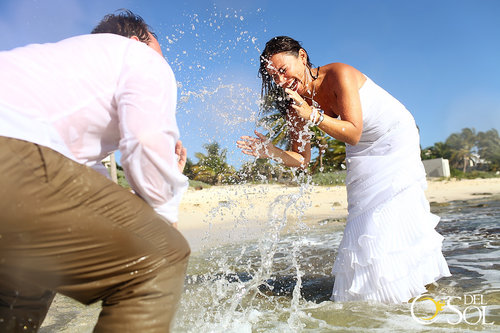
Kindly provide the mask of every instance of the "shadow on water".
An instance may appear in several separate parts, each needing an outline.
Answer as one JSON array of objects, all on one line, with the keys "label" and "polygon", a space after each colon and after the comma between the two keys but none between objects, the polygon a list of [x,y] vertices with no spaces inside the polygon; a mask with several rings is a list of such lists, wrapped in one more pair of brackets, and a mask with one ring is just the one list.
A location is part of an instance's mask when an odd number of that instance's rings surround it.
[{"label": "shadow on water", "polygon": [[[325,301],[329,301],[331,296],[334,283],[334,277],[316,276],[310,276],[306,275],[301,277],[301,286],[300,290],[301,296],[304,300],[316,303],[320,303]],[[270,296],[283,296],[291,299],[298,280],[296,275],[288,275],[286,276],[273,276],[262,283],[258,286],[259,291],[265,295]],[[219,274],[203,279],[195,279],[200,283],[204,283],[211,280],[225,279],[229,282],[240,283],[246,283],[254,278],[251,274],[242,272],[242,273]],[[193,280],[188,275],[187,281]]]},{"label": "shadow on water", "polygon": [[[301,296],[304,300],[319,303],[330,300],[334,282],[334,277],[310,276],[303,276],[301,283]],[[258,287],[262,292],[274,296],[284,296],[292,298],[293,296],[293,291],[296,286],[297,280],[297,276],[276,276],[266,281],[266,283]]]}]

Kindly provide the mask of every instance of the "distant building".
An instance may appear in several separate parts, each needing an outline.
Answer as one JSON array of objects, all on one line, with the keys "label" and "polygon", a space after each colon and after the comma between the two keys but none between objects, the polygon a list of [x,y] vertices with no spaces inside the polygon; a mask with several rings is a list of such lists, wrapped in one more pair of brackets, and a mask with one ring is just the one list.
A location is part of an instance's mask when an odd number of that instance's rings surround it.
[{"label": "distant building", "polygon": [[422,160],[424,166],[427,177],[442,177],[449,178],[450,176],[450,172],[449,161],[446,159],[440,158],[436,158],[438,159]]},{"label": "distant building", "polygon": [[491,162],[480,157],[480,155],[476,153],[472,153],[470,157],[469,162],[469,167],[473,170],[489,170],[490,168]]}]

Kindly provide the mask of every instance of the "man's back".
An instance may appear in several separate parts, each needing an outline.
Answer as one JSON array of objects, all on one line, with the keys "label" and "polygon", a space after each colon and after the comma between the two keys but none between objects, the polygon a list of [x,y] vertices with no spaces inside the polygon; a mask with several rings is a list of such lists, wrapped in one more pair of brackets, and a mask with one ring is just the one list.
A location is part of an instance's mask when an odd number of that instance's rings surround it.
[{"label": "man's back", "polygon": [[[138,108],[150,108],[160,115],[175,114],[175,79],[169,66],[157,53],[143,43],[113,34],[95,34],[74,37],[56,43],[46,44],[34,44],[0,53],[0,71],[2,75],[0,82],[0,113],[3,119],[0,129],[0,135],[12,137],[40,144],[58,151],[80,163],[92,166],[117,148],[120,139],[119,110],[130,111],[131,104]],[[131,95],[140,95],[140,99],[128,104]],[[147,96],[156,96],[148,100]],[[148,121],[142,117],[142,121]]]}]

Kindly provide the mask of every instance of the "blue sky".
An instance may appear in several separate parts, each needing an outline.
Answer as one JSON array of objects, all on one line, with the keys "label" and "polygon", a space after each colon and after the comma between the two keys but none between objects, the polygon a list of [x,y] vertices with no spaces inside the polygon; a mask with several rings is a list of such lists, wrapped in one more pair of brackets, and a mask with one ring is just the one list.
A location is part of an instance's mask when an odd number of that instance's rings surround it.
[{"label": "blue sky", "polygon": [[396,97],[412,112],[421,131],[421,146],[427,147],[466,127],[474,127],[478,132],[500,127],[500,0],[423,0],[417,1],[395,0],[262,1],[242,0],[193,1],[132,0],[0,0],[0,51],[31,43],[53,42],[71,36],[88,33],[104,15],[120,8],[127,8],[142,16],[157,34],[165,56],[175,72],[179,84],[178,121],[182,139],[189,151],[188,155],[195,163],[194,152],[203,152],[202,144],[215,140],[228,150],[228,161],[236,166],[251,159],[237,151],[234,142],[240,135],[251,134],[255,126],[260,83],[256,73],[258,57],[266,41],[277,35],[288,35],[302,42],[316,66],[338,61],[347,63],[359,69]]}]

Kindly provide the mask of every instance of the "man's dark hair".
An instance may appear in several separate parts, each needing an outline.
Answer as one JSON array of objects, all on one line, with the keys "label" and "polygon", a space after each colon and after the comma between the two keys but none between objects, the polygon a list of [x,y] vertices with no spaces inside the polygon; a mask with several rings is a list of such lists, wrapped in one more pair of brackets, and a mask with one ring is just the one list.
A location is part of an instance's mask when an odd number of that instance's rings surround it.
[{"label": "man's dark hair", "polygon": [[135,14],[129,10],[124,9],[115,14],[109,14],[104,17],[96,27],[92,30],[91,34],[100,33],[111,33],[127,37],[137,36],[141,42],[149,43],[150,39],[148,32],[152,34],[156,39],[156,35],[151,30],[151,29],[140,16]]}]

